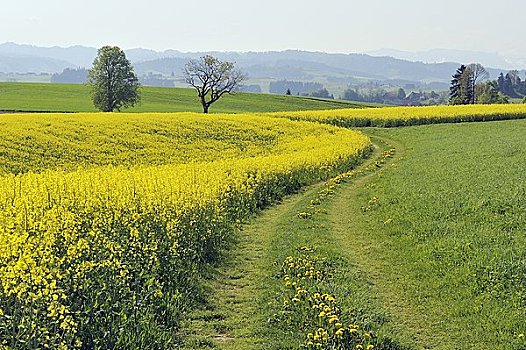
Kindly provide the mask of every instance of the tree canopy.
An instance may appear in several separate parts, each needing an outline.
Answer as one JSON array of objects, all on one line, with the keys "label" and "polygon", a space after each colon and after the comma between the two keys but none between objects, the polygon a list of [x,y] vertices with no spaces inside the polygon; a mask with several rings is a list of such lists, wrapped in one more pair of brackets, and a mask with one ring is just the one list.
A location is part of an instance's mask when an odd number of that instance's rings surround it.
[{"label": "tree canopy", "polygon": [[139,90],[140,84],[132,65],[123,52],[119,47],[105,46],[98,50],[98,55],[88,73],[88,82],[92,89],[92,97],[95,107],[104,112],[111,112],[115,110],[119,111],[123,108],[135,106],[139,101],[140,97]]}]

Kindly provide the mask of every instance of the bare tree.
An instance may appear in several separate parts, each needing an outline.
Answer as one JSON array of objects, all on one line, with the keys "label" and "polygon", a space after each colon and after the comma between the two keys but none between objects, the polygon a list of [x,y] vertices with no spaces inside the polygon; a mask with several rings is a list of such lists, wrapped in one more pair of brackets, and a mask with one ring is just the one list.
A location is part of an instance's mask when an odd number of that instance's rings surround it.
[{"label": "bare tree", "polygon": [[483,81],[489,78],[489,74],[487,71],[481,64],[477,63],[472,63],[467,66],[467,69],[470,71],[471,77],[472,90],[470,90],[474,93],[472,95],[472,99],[471,103],[474,104],[477,98],[476,93],[476,86],[478,83]]},{"label": "bare tree", "polygon": [[225,93],[232,94],[242,81],[246,80],[246,75],[236,68],[233,62],[222,61],[210,55],[206,55],[198,59],[192,59],[186,64],[184,69],[185,81],[190,85],[196,89],[202,105],[204,113],[208,113],[210,106],[222,97]]}]

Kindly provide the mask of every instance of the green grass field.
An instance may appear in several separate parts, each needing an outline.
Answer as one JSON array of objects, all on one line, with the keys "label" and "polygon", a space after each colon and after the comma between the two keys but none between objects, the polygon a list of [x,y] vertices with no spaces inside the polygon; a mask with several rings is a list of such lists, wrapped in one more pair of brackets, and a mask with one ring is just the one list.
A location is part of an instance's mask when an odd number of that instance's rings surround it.
[{"label": "green grass field", "polygon": [[[0,83],[0,111],[89,112],[96,111],[91,102],[89,87],[85,85],[64,84],[28,83]],[[331,109],[338,108],[362,108],[370,105],[339,100],[329,100],[304,97],[264,94],[259,94],[237,93],[238,94],[225,96],[209,108],[211,113],[269,112],[282,111]],[[128,112],[202,112],[201,106],[194,89],[150,87],[142,87],[142,101],[138,106],[124,110]]]},{"label": "green grass field", "polygon": [[406,149],[403,159],[396,165],[357,190],[349,204],[353,217],[351,223],[355,228],[348,245],[349,249],[356,252],[356,262],[364,265],[366,270],[372,273],[376,291],[384,298],[383,303],[388,305],[394,319],[414,335],[416,348],[449,349],[525,349],[526,317],[526,154],[526,121],[504,121],[483,123],[427,126],[387,130],[371,129],[367,133],[396,140]]}]

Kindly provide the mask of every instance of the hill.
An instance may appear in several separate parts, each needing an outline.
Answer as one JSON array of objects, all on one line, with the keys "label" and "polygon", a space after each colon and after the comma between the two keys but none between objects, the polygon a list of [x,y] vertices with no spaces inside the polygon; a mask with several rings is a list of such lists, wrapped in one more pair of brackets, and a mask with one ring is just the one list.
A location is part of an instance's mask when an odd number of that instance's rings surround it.
[{"label": "hill", "polygon": [[[75,84],[20,83],[0,83],[0,111],[38,111],[61,112],[85,112],[96,111],[91,102],[88,86]],[[239,93],[234,96],[226,96],[211,107],[211,113],[269,112],[276,111],[315,110],[341,108],[362,108],[372,105],[335,100],[293,96],[262,94]],[[180,112],[184,111],[201,112],[202,110],[193,89],[153,87],[142,87],[142,104],[125,111],[134,112]]]},{"label": "hill", "polygon": [[[133,63],[139,76],[155,75],[181,87],[185,86],[182,76],[182,68],[189,59],[209,54],[224,60],[235,61],[249,76],[248,83],[264,92],[269,92],[269,84],[274,81],[289,80],[320,83],[332,93],[340,96],[349,84],[388,84],[402,87],[411,90],[446,90],[449,86],[451,76],[460,65],[455,58],[466,64],[477,60],[473,58],[478,57],[488,63],[487,67],[498,64],[497,68],[487,68],[493,80],[501,72],[506,72],[510,65],[504,61],[483,53],[461,54],[457,52],[441,51],[428,55],[403,53],[396,51],[379,51],[368,54],[351,53],[347,54],[301,51],[295,50],[260,52],[182,52],[175,50],[157,51],[138,48],[126,50],[127,56]],[[65,48],[55,47],[47,48],[11,43],[0,44],[0,72],[9,73],[60,73],[64,68],[81,67],[90,67],[96,55],[96,48],[77,46]],[[10,77],[11,80],[32,81],[35,77]],[[441,61],[426,63],[425,59],[429,60],[441,56]]]}]

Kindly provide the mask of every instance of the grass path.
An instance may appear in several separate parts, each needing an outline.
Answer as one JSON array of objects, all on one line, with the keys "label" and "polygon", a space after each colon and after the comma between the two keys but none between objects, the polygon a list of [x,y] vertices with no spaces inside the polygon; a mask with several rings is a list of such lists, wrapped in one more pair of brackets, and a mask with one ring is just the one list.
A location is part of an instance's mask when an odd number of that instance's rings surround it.
[{"label": "grass path", "polygon": [[[366,293],[376,301],[395,322],[389,322],[383,331],[389,334],[399,334],[403,343],[410,344],[416,349],[455,349],[455,339],[441,338],[438,344],[437,334],[433,334],[433,330],[437,327],[448,327],[440,322],[440,315],[429,315],[422,306],[408,300],[405,285],[404,266],[390,260],[386,252],[392,250],[390,238],[383,235],[373,235],[365,229],[367,222],[361,207],[363,200],[359,200],[359,188],[370,185],[371,178],[384,176],[386,168],[377,172],[369,174],[341,188],[330,204],[328,215],[331,229],[336,245],[340,246],[345,259],[358,271],[367,277],[368,287]],[[388,166],[395,167],[398,161],[404,158],[405,152],[405,145],[392,139],[381,138],[397,149],[395,158]]]},{"label": "grass path", "polygon": [[[375,145],[374,154],[357,169],[361,170],[356,177],[336,191],[336,195],[320,205],[315,214],[307,220],[298,217],[297,213],[309,210],[313,199],[327,187],[326,183],[314,185],[293,196],[286,198],[283,202],[264,211],[241,230],[233,247],[227,254],[226,259],[213,273],[215,277],[208,285],[208,304],[191,314],[183,328],[182,338],[186,339],[183,349],[270,349],[297,348],[298,342],[297,335],[292,331],[280,329],[268,322],[276,308],[272,305],[279,288],[275,275],[276,263],[302,245],[315,246],[330,257],[344,262],[343,268],[336,282],[337,293],[345,294],[342,303],[356,315],[365,323],[374,326],[389,324],[388,317],[379,308],[377,299],[370,298],[372,277],[362,273],[362,266],[356,263],[356,257],[349,253],[345,237],[353,233],[344,217],[350,217],[350,213],[342,213],[339,207],[347,209],[345,202],[355,186],[361,186],[380,169],[389,167],[378,162],[385,150],[392,146],[392,141],[388,143],[378,138],[373,138]],[[390,165],[403,154],[397,149],[397,155],[388,161]],[[398,345],[396,338],[391,349],[407,349]],[[384,335],[395,328],[382,326]],[[352,262],[350,269],[345,262]],[[341,240],[344,244],[333,244]],[[349,287],[353,289],[352,293],[348,291]],[[363,304],[369,305],[364,310]]]},{"label": "grass path", "polygon": [[[396,322],[389,322],[383,331],[389,334],[399,334],[403,343],[419,344],[418,349],[429,349],[433,347],[425,342],[430,336],[423,331],[430,328],[426,326],[428,322],[426,314],[414,309],[404,298],[403,279],[397,266],[383,259],[381,251],[390,249],[388,240],[383,241],[372,237],[361,229],[363,223],[361,203],[357,198],[357,189],[368,185],[372,177],[384,176],[386,168],[369,174],[341,187],[331,202],[327,214],[335,244],[339,246],[345,258],[357,272],[366,277],[367,287],[360,286],[369,297],[374,299],[374,303],[381,305],[392,320],[396,318]],[[397,162],[405,156],[405,146],[397,141],[383,138],[396,150],[396,155],[387,168],[397,166]]]},{"label": "grass path", "polygon": [[264,211],[249,224],[245,225],[239,232],[233,249],[227,253],[226,259],[214,273],[216,277],[210,284],[208,293],[210,297],[207,305],[190,315],[190,319],[184,328],[184,336],[188,339],[185,343],[185,348],[192,349],[208,348],[231,349],[265,349],[266,336],[264,335],[265,315],[260,312],[260,300],[264,299],[265,285],[269,280],[274,261],[272,256],[269,252],[273,240],[286,229],[291,216],[301,204],[321,186],[317,185],[309,188],[296,195],[286,198],[283,202]]}]

